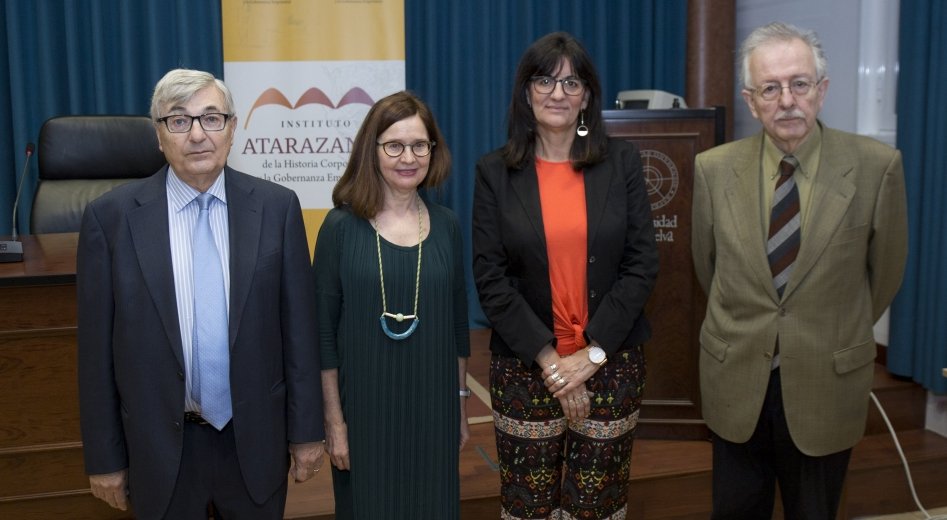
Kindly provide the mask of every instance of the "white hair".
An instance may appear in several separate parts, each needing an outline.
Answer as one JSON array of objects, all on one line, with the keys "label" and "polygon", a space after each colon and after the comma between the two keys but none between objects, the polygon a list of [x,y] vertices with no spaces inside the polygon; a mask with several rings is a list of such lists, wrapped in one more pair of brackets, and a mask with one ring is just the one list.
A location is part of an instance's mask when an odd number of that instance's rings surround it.
[{"label": "white hair", "polygon": [[230,115],[234,115],[234,104],[231,92],[225,84],[210,73],[202,71],[187,69],[174,69],[165,74],[156,84],[151,103],[150,112],[152,120],[156,120],[162,116],[161,111],[168,105],[184,105],[199,91],[210,86],[214,86],[223,94],[225,107],[220,108]]},{"label": "white hair", "polygon": [[757,87],[750,84],[749,58],[754,51],[761,46],[778,41],[790,41],[796,39],[801,40],[809,46],[813,54],[816,70],[816,81],[821,80],[827,73],[827,63],[821,43],[814,31],[802,29],[793,25],[780,22],[773,22],[764,26],[759,27],[751,32],[742,43],[739,50],[740,72],[740,80],[744,87],[751,89]]}]

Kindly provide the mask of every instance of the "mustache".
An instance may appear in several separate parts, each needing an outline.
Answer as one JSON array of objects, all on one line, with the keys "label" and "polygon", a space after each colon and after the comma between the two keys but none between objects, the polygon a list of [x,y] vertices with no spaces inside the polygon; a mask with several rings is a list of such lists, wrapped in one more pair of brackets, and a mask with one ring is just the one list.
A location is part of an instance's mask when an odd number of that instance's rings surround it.
[{"label": "mustache", "polygon": [[801,118],[805,118],[805,114],[797,108],[786,111],[778,112],[776,116],[776,120]]}]

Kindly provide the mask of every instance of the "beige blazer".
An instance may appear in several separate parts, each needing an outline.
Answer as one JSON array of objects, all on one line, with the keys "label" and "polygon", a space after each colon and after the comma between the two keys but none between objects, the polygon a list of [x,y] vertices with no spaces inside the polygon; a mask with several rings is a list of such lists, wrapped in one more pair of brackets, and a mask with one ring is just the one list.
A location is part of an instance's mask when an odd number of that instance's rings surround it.
[{"label": "beige blazer", "polygon": [[702,409],[707,424],[717,435],[734,443],[749,440],[759,417],[770,374],[775,344],[778,334],[784,408],[791,437],[800,451],[815,457],[853,447],[864,433],[876,351],[872,326],[892,301],[901,283],[907,252],[907,217],[901,152],[872,139],[823,127],[820,165],[812,189],[805,230],[794,270],[781,300],[774,289],[766,256],[760,197],[762,134],[709,149],[696,157],[693,203],[692,246],[696,274],[709,300],[700,333],[700,374]]}]

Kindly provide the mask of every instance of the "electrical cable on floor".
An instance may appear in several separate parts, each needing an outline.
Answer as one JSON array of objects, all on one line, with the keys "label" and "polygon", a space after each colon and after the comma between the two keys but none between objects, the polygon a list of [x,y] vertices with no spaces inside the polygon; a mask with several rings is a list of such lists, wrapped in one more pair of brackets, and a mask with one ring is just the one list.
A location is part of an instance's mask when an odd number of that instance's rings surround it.
[{"label": "electrical cable on floor", "polygon": [[925,520],[947,520],[947,515],[932,516],[923,508],[917,495],[907,460],[905,455],[902,449],[894,429],[879,401],[873,392],[870,392],[870,396],[881,415],[891,435],[900,457],[904,468],[908,483],[913,499],[919,510],[924,516]]}]

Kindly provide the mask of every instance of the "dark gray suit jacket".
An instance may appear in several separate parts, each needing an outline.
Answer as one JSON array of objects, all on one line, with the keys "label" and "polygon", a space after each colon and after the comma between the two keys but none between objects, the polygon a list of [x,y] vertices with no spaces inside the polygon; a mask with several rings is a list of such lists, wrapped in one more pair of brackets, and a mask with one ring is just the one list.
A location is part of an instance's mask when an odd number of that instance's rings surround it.
[{"label": "dark gray suit jacket", "polygon": [[[473,270],[482,307],[494,330],[490,342],[491,351],[497,354],[518,357],[530,366],[542,347],[554,339],[549,267],[535,163],[531,161],[525,169],[508,170],[498,150],[483,157],[477,164],[473,213]],[[643,177],[639,153],[631,142],[610,139],[606,160],[584,171],[588,244],[576,244],[586,248],[589,322],[585,333],[600,343],[608,354],[642,343],[650,337],[651,331],[643,310],[654,286],[658,269],[658,258],[651,210]],[[570,208],[547,208],[547,211],[570,211]]]},{"label": "dark gray suit jacket", "polygon": [[[185,376],[170,249],[165,167],[152,176],[117,188],[90,203],[84,213],[78,246],[79,376],[81,422],[86,469],[92,475],[128,469],[132,503],[138,518],[159,517],[166,508],[175,484],[182,455]],[[230,243],[230,314],[229,327],[234,435],[243,478],[253,500],[262,502],[287,480],[289,443],[324,439],[321,391],[314,313],[314,297],[308,275],[310,259],[299,203],[293,191],[225,167]]]}]

